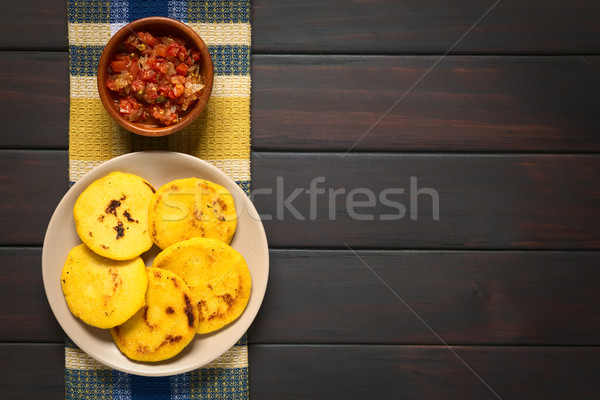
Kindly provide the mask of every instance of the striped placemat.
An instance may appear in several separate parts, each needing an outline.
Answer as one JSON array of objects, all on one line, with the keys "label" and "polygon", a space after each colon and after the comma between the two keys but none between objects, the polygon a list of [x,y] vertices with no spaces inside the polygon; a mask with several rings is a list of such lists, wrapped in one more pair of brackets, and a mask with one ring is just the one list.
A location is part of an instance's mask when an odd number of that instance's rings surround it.
[{"label": "striped placemat", "polygon": [[[100,1],[78,1],[68,0],[68,21],[70,76],[69,177],[71,185],[93,168],[114,157],[134,151],[163,150],[182,152],[196,156],[220,168],[249,193],[250,181],[250,55],[251,33],[249,0],[233,1],[126,0]],[[196,30],[208,46],[214,65],[214,84],[211,98],[201,116],[191,125],[182,131],[166,137],[150,138],[139,136],[126,131],[113,121],[103,107],[98,95],[96,83],[96,69],[102,49],[112,35],[127,23],[146,16],[165,16],[183,21]],[[162,378],[151,378],[122,373],[104,366],[89,357],[67,339],[65,347],[66,370],[65,377],[67,399],[248,399],[248,367],[247,344],[244,336],[229,352],[206,367],[184,374]]]}]

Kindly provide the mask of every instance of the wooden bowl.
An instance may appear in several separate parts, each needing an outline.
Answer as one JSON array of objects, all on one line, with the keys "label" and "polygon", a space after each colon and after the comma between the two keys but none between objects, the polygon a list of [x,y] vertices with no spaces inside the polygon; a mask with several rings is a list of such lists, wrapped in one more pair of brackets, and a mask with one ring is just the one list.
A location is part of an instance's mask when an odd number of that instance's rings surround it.
[{"label": "wooden bowl", "polygon": [[[98,91],[102,102],[107,111],[116,122],[126,129],[139,135],[155,137],[169,135],[186,127],[197,118],[204,108],[211,94],[213,83],[213,64],[207,47],[203,41],[192,28],[181,22],[173,19],[162,17],[147,17],[131,22],[118,31],[109,41],[103,51],[98,65],[97,78]],[[148,32],[155,36],[171,36],[185,40],[187,48],[196,48],[201,54],[200,65],[200,73],[203,79],[204,88],[202,90],[201,97],[187,110],[182,113],[179,121],[172,125],[164,126],[157,124],[131,122],[120,114],[118,103],[119,95],[107,88],[106,84],[109,73],[109,67],[110,63],[118,53],[125,51],[123,43],[130,34],[139,32]]]}]

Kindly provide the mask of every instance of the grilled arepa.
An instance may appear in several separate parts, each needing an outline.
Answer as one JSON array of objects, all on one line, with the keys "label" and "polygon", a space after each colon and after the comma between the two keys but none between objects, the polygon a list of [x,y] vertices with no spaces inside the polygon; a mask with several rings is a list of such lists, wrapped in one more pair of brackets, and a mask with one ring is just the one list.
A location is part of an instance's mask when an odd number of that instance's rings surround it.
[{"label": "grilled arepa", "polygon": [[233,197],[227,189],[213,182],[197,178],[186,178],[172,181],[160,187],[154,195],[150,204],[149,217],[152,239],[162,250],[175,243],[195,237],[201,237],[218,239],[226,243],[230,243],[235,232],[237,221],[237,217]]},{"label": "grilled arepa", "polygon": [[151,248],[153,242],[150,236],[148,221],[148,208],[155,189],[145,180],[135,175],[118,172],[114,172],[95,181],[84,190],[76,201],[73,211],[77,233],[80,238],[91,250],[100,255],[115,260],[124,260],[133,259]]},{"label": "grilled arepa", "polygon": [[131,260],[121,261],[112,260],[98,255],[82,244],[72,249],[68,255],[61,276],[62,289],[69,308],[73,314],[87,324],[100,328],[110,328],[123,323],[136,313],[144,304],[148,280],[144,263],[140,257]]},{"label": "grilled arepa", "polygon": [[198,312],[193,303],[192,296],[189,289],[183,280],[171,271],[154,268],[147,268],[148,280],[148,288],[146,293],[145,304],[133,317],[124,323],[111,329],[111,335],[122,353],[132,360],[150,362],[162,361],[173,357],[182,351],[194,338],[198,322]]},{"label": "grilled arepa", "polygon": [[153,267],[169,270],[182,277],[192,292],[193,299],[199,311],[199,321],[197,332],[202,334],[218,330],[238,318],[247,306],[251,290],[251,276],[247,265],[242,255],[226,243],[215,239],[199,238],[193,238],[175,244],[164,250],[156,256],[153,262]]}]

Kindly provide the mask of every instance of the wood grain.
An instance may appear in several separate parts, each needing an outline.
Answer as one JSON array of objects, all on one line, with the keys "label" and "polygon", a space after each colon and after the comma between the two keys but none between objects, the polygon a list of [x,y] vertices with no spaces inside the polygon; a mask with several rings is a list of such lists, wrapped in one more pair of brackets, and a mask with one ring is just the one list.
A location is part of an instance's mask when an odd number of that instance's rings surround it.
[{"label": "wood grain", "polygon": [[599,348],[495,347],[453,347],[451,352],[448,348],[433,346],[283,346],[278,345],[262,346],[250,346],[250,393],[252,398],[269,399],[362,399],[366,398],[387,399],[482,399],[541,400],[575,398],[580,399],[595,399],[600,389],[600,372],[595,366],[600,355]]},{"label": "wood grain", "polygon": [[489,54],[494,53],[598,53],[600,47],[595,39],[600,33],[597,21],[600,17],[600,7],[597,3],[581,0],[570,2],[555,0],[541,2],[533,0],[511,0],[501,1],[494,7],[495,1],[475,2],[464,0],[449,2],[437,1],[351,0],[310,0],[300,3],[296,1],[262,0],[253,2],[253,50],[258,52],[359,53],[365,54],[380,53],[444,53],[452,47],[452,52]]},{"label": "wood grain", "polygon": [[[583,152],[600,151],[600,141],[595,129],[599,124],[600,57],[446,57],[405,96],[406,92],[440,57],[286,56],[258,56],[253,57],[252,144],[255,151],[289,150],[362,151],[480,151]],[[5,121],[6,133],[0,137],[0,148],[66,149],[68,145],[68,61],[66,53],[0,52],[0,106],[12,117]],[[31,109],[36,110],[35,118],[31,118]]]},{"label": "wood grain", "polygon": [[68,188],[68,160],[66,151],[26,151],[0,150],[0,197],[3,201],[0,205],[0,220],[5,228],[0,231],[0,244],[7,245],[15,244],[24,245],[41,245],[45,234],[46,228],[53,213],[60,200]]},{"label": "wood grain", "polygon": [[0,50],[66,50],[68,45],[67,36],[67,6],[65,0],[28,0],[19,2],[2,2],[2,13],[0,13]]},{"label": "wood grain", "polygon": [[[600,388],[600,374],[595,366],[600,355],[599,348],[579,347],[558,348],[538,347],[452,347],[452,351],[441,346],[326,346],[249,345],[250,397],[260,399],[363,399],[367,396],[374,398],[415,399],[445,399],[459,397],[466,400],[481,399],[549,400],[570,398],[595,399]],[[3,399],[64,399],[64,350],[62,344],[0,344],[0,370],[11,372],[0,374]]]},{"label": "wood grain", "polygon": [[250,343],[342,343],[423,344],[440,345],[442,340],[450,344],[475,344],[600,345],[600,316],[597,311],[600,305],[597,294],[600,289],[599,252],[394,252],[372,251],[353,253],[349,251],[304,251],[272,250],[269,284],[263,305],[249,333]]},{"label": "wood grain", "polygon": [[[302,53],[352,53],[375,54],[406,53],[444,53],[468,32],[452,50],[456,53],[599,53],[600,47],[595,39],[600,33],[597,21],[600,17],[600,7],[597,3],[583,0],[568,2],[553,0],[543,2],[532,0],[504,0],[497,4],[480,22],[473,26],[493,5],[494,1],[474,3],[467,0],[454,1],[450,3],[439,1],[351,0],[308,0],[301,3],[289,0],[257,0],[252,2],[253,52]],[[60,0],[40,1],[36,0],[4,5],[0,20],[0,49],[48,49],[63,50],[67,48],[67,22],[65,2]]]},{"label": "wood grain", "polygon": [[69,83],[68,58],[66,53],[29,52],[0,52],[0,107],[6,115],[11,116],[3,120],[4,133],[0,136],[0,148],[30,148],[47,149],[68,148]]},{"label": "wood grain", "polygon": [[[597,267],[600,255],[596,252],[473,252],[359,251],[356,255],[349,251],[320,251],[272,250],[270,255],[271,267],[268,289],[261,309],[249,332],[249,343],[304,343],[418,344],[440,345],[441,339],[450,344],[542,345],[599,345],[600,331],[598,286],[600,272]],[[0,342],[60,342],[65,338],[46,301],[42,281],[40,248],[0,248],[0,263],[2,270],[0,281]]]},{"label": "wood grain", "polygon": [[0,385],[1,389],[0,398],[5,399],[41,399],[54,400],[65,399],[64,376],[64,344],[16,344],[0,343]]},{"label": "wood grain", "polygon": [[520,151],[588,152],[600,150],[600,140],[595,128],[600,124],[600,101],[597,94],[600,88],[600,57],[484,57],[450,56],[443,58],[432,56],[375,57],[325,56],[254,56],[253,61],[252,129],[254,151],[276,150],[401,151]]},{"label": "wood grain", "polygon": [[[525,155],[369,154],[255,153],[252,162],[254,202],[263,219],[271,247],[363,248],[394,249],[600,249],[600,174],[600,157],[588,155]],[[324,193],[308,195],[312,183]],[[435,218],[436,201],[439,205],[439,220]]]},{"label": "wood grain", "polygon": [[41,248],[8,248],[2,247],[0,251],[0,264],[2,273],[0,279],[0,342],[59,342],[64,340],[65,335],[51,311],[45,295],[42,277]]}]

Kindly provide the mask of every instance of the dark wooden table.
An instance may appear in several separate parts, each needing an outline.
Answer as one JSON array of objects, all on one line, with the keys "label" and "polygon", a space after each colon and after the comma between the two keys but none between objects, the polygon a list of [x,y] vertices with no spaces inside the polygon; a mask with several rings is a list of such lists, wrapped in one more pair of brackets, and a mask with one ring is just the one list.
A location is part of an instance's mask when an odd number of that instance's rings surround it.
[{"label": "dark wooden table", "polygon": [[[255,197],[256,208],[273,219],[264,222],[271,247],[270,284],[261,310],[249,332],[250,390],[252,399],[314,398],[333,399],[597,399],[600,395],[600,2],[587,0],[415,1],[379,0],[254,0],[252,4],[252,186],[272,192]],[[0,16],[0,199],[0,399],[63,399],[64,335],[47,305],[41,278],[41,244],[50,215],[68,188],[68,52],[66,6],[62,0],[2,1]],[[313,181],[326,191],[311,196],[305,191],[290,199],[295,188],[308,189]],[[434,218],[435,193],[439,200],[439,219]],[[287,198],[304,220],[281,202]]]}]

